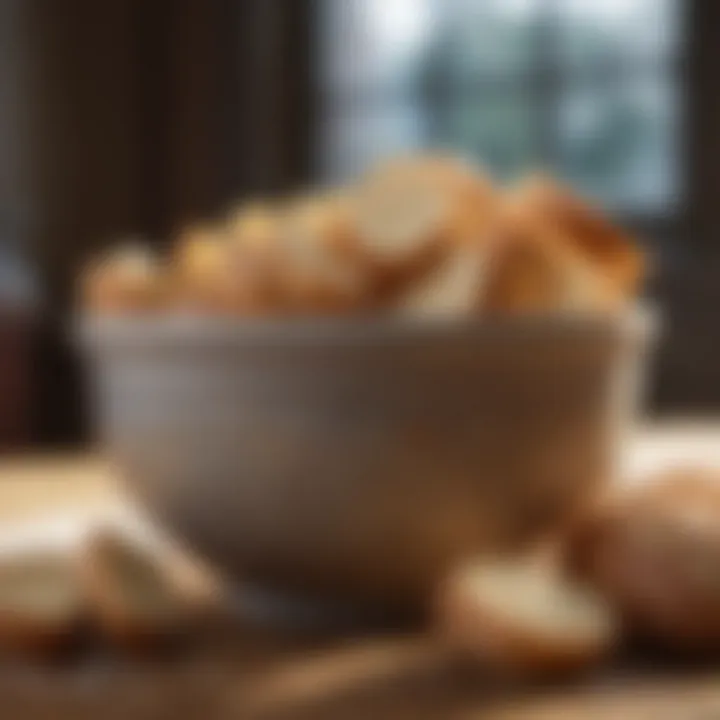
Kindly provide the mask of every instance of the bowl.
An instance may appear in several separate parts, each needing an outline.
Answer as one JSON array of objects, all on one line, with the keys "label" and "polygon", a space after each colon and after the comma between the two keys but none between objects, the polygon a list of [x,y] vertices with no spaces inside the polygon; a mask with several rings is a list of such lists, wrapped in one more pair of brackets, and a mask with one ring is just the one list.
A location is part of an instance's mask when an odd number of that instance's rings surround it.
[{"label": "bowl", "polygon": [[193,318],[85,318],[81,335],[93,382],[97,424],[103,446],[135,496],[166,527],[222,569],[234,576],[273,590],[376,607],[417,607],[452,565],[471,556],[523,547],[557,525],[600,485],[614,477],[621,442],[637,406],[637,388],[647,344],[648,324],[641,312],[621,316],[520,318],[491,321],[410,321],[391,318],[368,320],[248,321]]}]

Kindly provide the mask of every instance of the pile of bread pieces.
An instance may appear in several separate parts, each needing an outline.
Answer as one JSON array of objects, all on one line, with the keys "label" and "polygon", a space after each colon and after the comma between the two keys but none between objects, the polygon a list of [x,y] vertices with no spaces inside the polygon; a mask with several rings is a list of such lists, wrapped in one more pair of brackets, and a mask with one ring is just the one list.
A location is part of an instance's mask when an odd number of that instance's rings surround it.
[{"label": "pile of bread pieces", "polygon": [[122,531],[108,527],[91,531],[77,548],[33,548],[9,552],[0,559],[0,656],[48,659],[64,655],[66,651],[82,646],[86,640],[93,646],[104,644],[122,653],[143,654],[171,647],[193,624],[195,598],[158,558],[157,553]]},{"label": "pile of bread pieces", "polygon": [[367,314],[382,312],[413,316],[458,316],[576,311],[612,311],[627,304],[639,291],[645,270],[643,256],[633,240],[566,187],[543,175],[531,176],[510,187],[498,187],[483,170],[451,156],[429,154],[385,161],[342,189],[261,202],[246,202],[218,221],[182,229],[168,253],[156,254],[136,244],[119,247],[89,264],[81,285],[84,306],[96,312],[123,314],[181,311],[230,316],[269,316]]},{"label": "pile of bread pieces", "polygon": [[[430,602],[431,650],[442,658],[467,661],[484,671],[519,678],[572,677],[616,656],[627,642],[639,639],[680,655],[720,655],[720,470],[695,469],[663,474],[595,500],[562,531],[529,553],[469,559],[448,573]],[[44,658],[72,645],[80,630],[102,640],[114,651],[142,653],[172,646],[172,639],[189,636],[203,625],[197,619],[213,617],[232,623],[232,613],[224,613],[222,584],[214,574],[201,574],[204,583],[180,581],[155,554],[120,532],[106,529],[94,532],[72,553],[37,552],[0,559],[0,653]]]}]

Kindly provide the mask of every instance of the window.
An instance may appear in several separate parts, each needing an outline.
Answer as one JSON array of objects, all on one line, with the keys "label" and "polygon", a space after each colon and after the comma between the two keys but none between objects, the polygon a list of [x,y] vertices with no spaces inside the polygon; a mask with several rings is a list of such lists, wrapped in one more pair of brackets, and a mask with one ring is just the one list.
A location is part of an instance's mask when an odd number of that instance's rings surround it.
[{"label": "window", "polygon": [[679,156],[678,71],[681,49],[681,0],[444,0],[324,0],[320,78],[322,120],[318,140],[320,171],[328,181],[348,177],[383,155],[425,146],[452,148],[479,158],[501,177],[509,178],[538,165],[553,170],[608,206],[627,215],[668,219],[677,213],[682,197]]}]

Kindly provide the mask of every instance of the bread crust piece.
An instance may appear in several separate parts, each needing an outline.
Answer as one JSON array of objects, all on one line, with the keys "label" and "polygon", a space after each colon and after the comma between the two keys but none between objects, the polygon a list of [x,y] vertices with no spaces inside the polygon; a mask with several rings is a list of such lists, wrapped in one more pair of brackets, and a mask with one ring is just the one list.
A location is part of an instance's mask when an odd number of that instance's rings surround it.
[{"label": "bread crust piece", "polygon": [[[463,569],[451,576],[441,590],[439,615],[442,634],[450,645],[468,657],[473,657],[495,672],[524,676],[551,676],[577,673],[601,661],[613,647],[617,638],[614,616],[601,599],[576,586],[553,569],[535,560],[504,560],[481,562]],[[546,607],[545,611],[557,613],[557,617],[545,620],[529,617],[520,610],[517,603],[537,599],[541,604],[546,601],[542,595],[545,591],[562,600],[564,604],[575,603],[590,608],[588,626],[581,630],[571,625],[561,629],[556,622],[562,619],[563,608]],[[499,567],[502,572],[515,573],[523,586],[523,574],[527,574],[526,587],[520,587],[521,598],[512,593],[498,596],[486,590],[487,574],[497,572]],[[538,581],[537,572],[547,574]]]},{"label": "bread crust piece", "polygon": [[270,253],[276,251],[279,239],[279,230],[281,210],[280,205],[267,202],[255,201],[238,205],[228,216],[225,227],[230,242],[243,250],[258,253]]},{"label": "bread crust piece", "polygon": [[427,156],[399,159],[380,165],[363,178],[355,189],[351,212],[356,235],[355,242],[357,260],[369,267],[375,280],[374,293],[380,306],[394,305],[415,283],[420,283],[459,246],[480,243],[489,232],[496,208],[495,191],[490,182],[481,172],[452,156]]},{"label": "bread crust piece", "polygon": [[600,211],[568,189],[547,176],[538,174],[523,181],[512,194],[514,202],[528,214],[551,228],[571,243],[607,277],[626,298],[638,294],[646,271],[646,261],[635,241],[627,234],[611,223]]},{"label": "bread crust piece", "polygon": [[360,188],[375,186],[388,189],[417,180],[420,184],[419,189],[448,195],[447,219],[458,239],[474,242],[492,219],[498,200],[496,190],[488,175],[480,168],[471,164],[459,156],[429,153],[424,155],[394,158],[373,168],[361,181]]},{"label": "bread crust piece", "polygon": [[87,599],[89,613],[102,635],[115,647],[133,653],[145,653],[165,647],[183,632],[187,618],[187,608],[162,568],[146,550],[116,532],[104,530],[90,536],[79,554],[77,566],[82,589]]},{"label": "bread crust piece", "polygon": [[284,307],[290,313],[334,314],[361,311],[371,305],[371,271],[359,258],[348,208],[349,199],[342,193],[329,194],[297,198],[288,204],[280,226],[279,247],[276,266]]},{"label": "bread crust piece", "polygon": [[412,285],[398,301],[397,312],[408,317],[427,318],[437,317],[458,318],[470,316],[477,313],[481,307],[484,293],[488,253],[486,248],[480,247],[465,246],[456,249]]},{"label": "bread crust piece", "polygon": [[690,469],[661,474],[635,489],[617,495],[600,506],[577,526],[571,537],[573,570],[600,591],[620,609],[630,630],[651,640],[678,649],[693,652],[715,652],[720,650],[720,501],[720,471],[705,469]]},{"label": "bread crust piece", "polygon": [[[51,657],[68,648],[79,625],[84,611],[81,593],[69,558],[52,552],[32,551],[0,559],[0,650],[9,654],[42,658]],[[52,598],[47,594],[52,592]]]},{"label": "bread crust piece", "polygon": [[135,244],[126,244],[114,249],[89,263],[81,275],[80,284],[80,300],[84,309],[104,314],[132,314],[146,312],[161,307],[166,297],[165,276],[157,260],[147,249]]},{"label": "bread crust piece", "polygon": [[172,269],[172,303],[175,309],[218,315],[262,315],[274,309],[277,303],[277,293],[272,275],[273,259],[267,250],[233,243],[228,235],[219,228],[200,226],[186,229],[178,239],[173,256]]},{"label": "bread crust piece", "polygon": [[483,307],[489,314],[515,314],[561,312],[614,311],[624,303],[624,296],[577,249],[556,231],[515,206],[506,206],[496,226],[496,236],[489,259]]}]

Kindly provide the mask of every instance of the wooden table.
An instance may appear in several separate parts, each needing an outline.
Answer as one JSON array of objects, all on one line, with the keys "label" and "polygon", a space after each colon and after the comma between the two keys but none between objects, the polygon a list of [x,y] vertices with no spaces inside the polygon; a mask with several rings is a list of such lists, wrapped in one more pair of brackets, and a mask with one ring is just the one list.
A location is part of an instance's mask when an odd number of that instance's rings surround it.
[{"label": "wooden table", "polygon": [[[279,718],[298,719],[408,718],[507,719],[559,718],[668,719],[720,718],[720,666],[691,669],[614,668],[573,686],[524,688],[501,687],[476,673],[461,671],[436,647],[432,638],[406,634],[310,637],[254,627],[239,622],[230,627],[225,624],[172,659],[132,661],[111,657],[101,648],[91,648],[59,667],[24,667],[12,662],[0,672],[0,717],[15,720],[44,718],[81,720],[85,718],[211,718]],[[0,552],[12,552],[21,545],[75,543],[87,527],[96,521],[134,522],[138,521],[105,463],[97,458],[15,458],[0,462]],[[676,423],[652,428],[637,438],[626,460],[625,476],[632,481],[659,467],[677,464],[720,465],[720,425]]]}]

